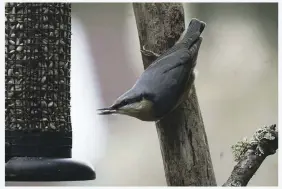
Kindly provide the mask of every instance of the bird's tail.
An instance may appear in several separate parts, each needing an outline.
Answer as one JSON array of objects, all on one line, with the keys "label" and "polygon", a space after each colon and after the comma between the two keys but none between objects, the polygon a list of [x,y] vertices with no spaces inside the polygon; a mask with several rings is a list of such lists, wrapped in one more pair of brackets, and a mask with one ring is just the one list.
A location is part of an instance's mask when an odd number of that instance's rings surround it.
[{"label": "bird's tail", "polygon": [[190,22],[188,28],[184,31],[182,35],[178,41],[177,43],[181,43],[189,46],[189,47],[195,42],[198,40],[206,25],[205,23],[195,18],[193,18]]},{"label": "bird's tail", "polygon": [[102,109],[97,109],[97,114],[101,115],[105,115],[112,114],[116,113],[116,110],[111,108],[100,108]]}]

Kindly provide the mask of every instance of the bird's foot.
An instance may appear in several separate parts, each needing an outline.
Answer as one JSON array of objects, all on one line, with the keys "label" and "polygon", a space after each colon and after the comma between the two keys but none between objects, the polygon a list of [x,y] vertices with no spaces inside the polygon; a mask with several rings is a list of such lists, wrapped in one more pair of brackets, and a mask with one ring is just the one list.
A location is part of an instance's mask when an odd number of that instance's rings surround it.
[{"label": "bird's foot", "polygon": [[140,50],[143,55],[149,57],[154,57],[156,60],[160,55],[156,53],[145,48],[145,46],[144,44],[141,50]]}]

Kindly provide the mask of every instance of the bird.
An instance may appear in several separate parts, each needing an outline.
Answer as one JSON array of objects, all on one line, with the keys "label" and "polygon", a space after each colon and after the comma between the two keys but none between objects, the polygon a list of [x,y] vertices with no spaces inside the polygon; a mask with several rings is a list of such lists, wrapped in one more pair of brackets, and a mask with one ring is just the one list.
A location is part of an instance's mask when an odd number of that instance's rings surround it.
[{"label": "bird", "polygon": [[191,90],[195,77],[195,68],[198,56],[198,52],[202,42],[202,38],[201,35],[206,25],[206,23],[195,18],[192,18],[187,28],[183,33],[178,41],[173,46],[158,57],[151,65],[147,67],[131,88],[115,100],[111,106],[105,108],[97,109],[99,115],[121,114],[136,118],[142,121],[159,121],[178,107],[191,94]]}]

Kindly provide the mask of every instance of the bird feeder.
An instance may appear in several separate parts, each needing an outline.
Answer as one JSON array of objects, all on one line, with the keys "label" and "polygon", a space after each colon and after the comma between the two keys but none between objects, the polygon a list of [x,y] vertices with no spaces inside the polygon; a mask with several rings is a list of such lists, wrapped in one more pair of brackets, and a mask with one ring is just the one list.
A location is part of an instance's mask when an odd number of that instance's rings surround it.
[{"label": "bird feeder", "polygon": [[70,115],[70,64],[71,36],[71,5],[68,3],[6,3],[5,10],[5,104],[5,177],[6,181],[60,181],[91,180],[95,179],[95,173],[92,168],[83,163],[76,161],[71,158],[72,141],[72,129]]}]

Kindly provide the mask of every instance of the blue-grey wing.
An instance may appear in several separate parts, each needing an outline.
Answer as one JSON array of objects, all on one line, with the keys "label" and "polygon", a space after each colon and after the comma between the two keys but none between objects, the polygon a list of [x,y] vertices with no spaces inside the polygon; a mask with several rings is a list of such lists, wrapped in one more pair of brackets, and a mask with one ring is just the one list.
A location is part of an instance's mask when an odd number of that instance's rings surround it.
[{"label": "blue-grey wing", "polygon": [[155,115],[160,116],[169,112],[175,105],[185,90],[186,84],[192,72],[195,65],[192,59],[191,54],[188,49],[183,49],[177,50],[171,54],[162,58],[155,62],[149,67],[148,67],[138,80],[137,82],[139,89],[151,97],[151,99],[154,103],[154,108],[157,108],[157,113],[161,115]]}]

